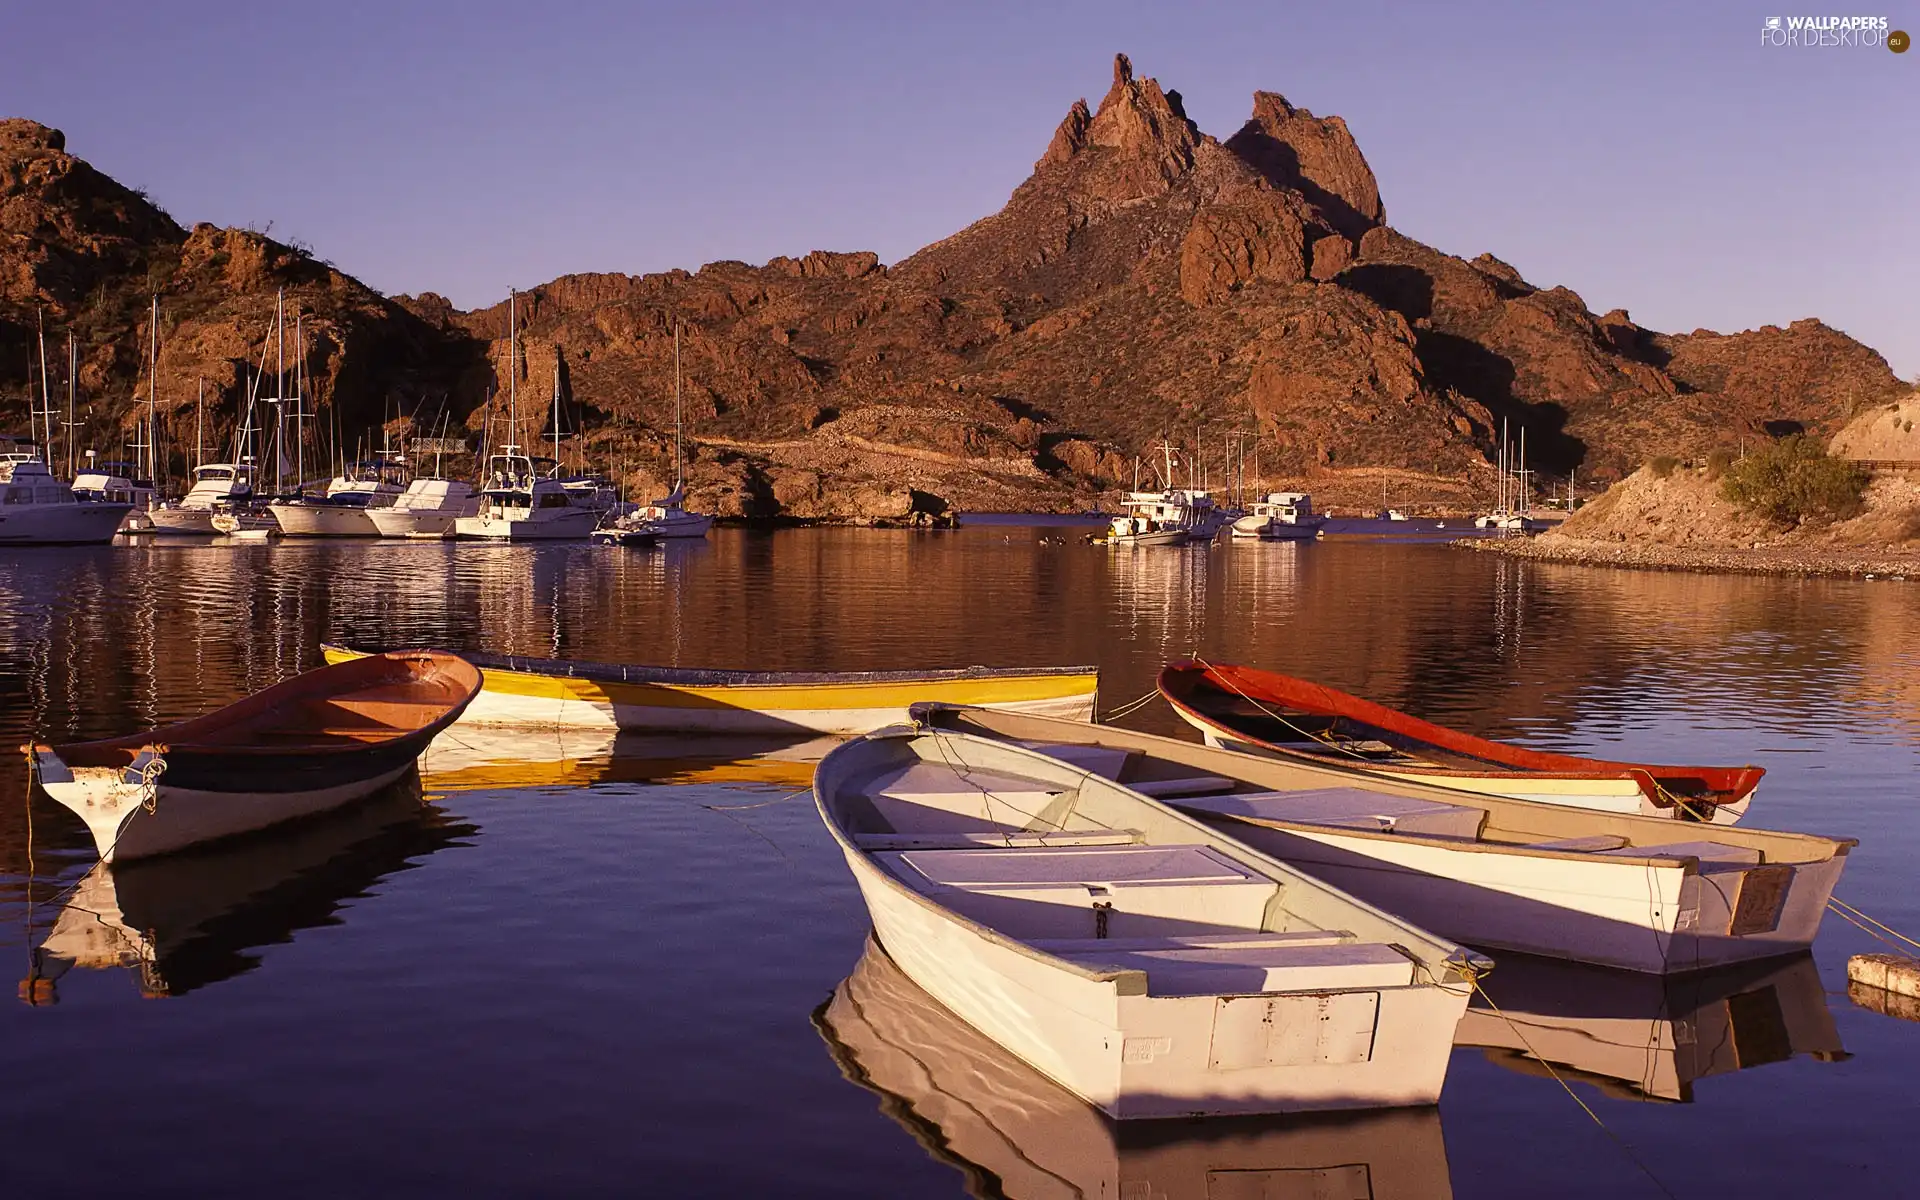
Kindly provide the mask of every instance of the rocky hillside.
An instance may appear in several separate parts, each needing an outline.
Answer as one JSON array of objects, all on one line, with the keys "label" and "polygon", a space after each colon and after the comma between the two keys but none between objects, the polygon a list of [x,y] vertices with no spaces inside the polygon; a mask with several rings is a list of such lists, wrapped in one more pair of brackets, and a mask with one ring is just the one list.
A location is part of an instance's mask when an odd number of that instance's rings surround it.
[{"label": "rocky hillside", "polygon": [[[943,500],[969,507],[1069,507],[1122,483],[1162,439],[1201,446],[1216,478],[1230,432],[1253,435],[1244,452],[1268,483],[1297,480],[1342,503],[1373,502],[1390,479],[1395,499],[1474,502],[1502,419],[1526,430],[1536,465],[1614,479],[1654,454],[1693,455],[1782,428],[1832,432],[1850,407],[1883,402],[1901,387],[1878,354],[1813,320],[1741,334],[1659,335],[1617,312],[1596,316],[1567,288],[1538,288],[1491,254],[1456,258],[1393,231],[1375,177],[1345,123],[1257,92],[1248,121],[1224,142],[1197,129],[1177,93],[1136,75],[1123,55],[1097,108],[1076,101],[1005,208],[887,268],[870,253],[824,253],[655,274],[566,276],[522,295],[521,441],[540,435],[558,366],[568,429],[584,429],[587,457],[653,487],[669,472],[674,329],[679,326],[697,495],[725,513],[792,516],[883,515]],[[75,324],[88,348],[82,383],[104,400],[138,386],[145,296],[158,289],[163,305],[162,405],[190,414],[193,377],[205,373],[233,397],[277,287],[311,313],[315,390],[351,427],[445,393],[471,433],[505,437],[503,406],[485,398],[507,388],[506,304],[464,314],[434,295],[385,300],[305,254],[252,233],[179,227],[157,209],[64,153],[57,132],[17,121],[0,128],[0,389],[19,394],[36,305],[55,329]]]}]

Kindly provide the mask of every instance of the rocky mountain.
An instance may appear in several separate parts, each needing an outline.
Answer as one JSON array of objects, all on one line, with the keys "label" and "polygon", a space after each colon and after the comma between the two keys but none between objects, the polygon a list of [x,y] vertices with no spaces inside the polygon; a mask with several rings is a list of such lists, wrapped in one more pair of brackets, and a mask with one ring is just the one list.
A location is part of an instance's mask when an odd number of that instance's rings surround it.
[{"label": "rocky mountain", "polygon": [[1618,311],[1595,316],[1570,289],[1536,287],[1491,253],[1464,260],[1391,229],[1377,181],[1345,123],[1257,92],[1248,121],[1224,142],[1197,129],[1177,93],[1136,75],[1124,54],[1098,107],[1076,101],[1005,208],[887,268],[871,253],[823,253],[656,273],[565,276],[521,295],[522,357],[508,365],[506,304],[464,313],[432,294],[386,300],[303,252],[253,232],[179,227],[151,204],[65,154],[57,132],[17,120],[0,129],[0,389],[19,394],[37,305],[53,329],[74,325],[87,348],[81,382],[104,401],[140,387],[145,296],[157,289],[163,305],[162,407],[191,421],[193,378],[205,374],[231,406],[278,288],[308,312],[313,393],[350,428],[447,397],[455,419],[502,441],[508,373],[521,403],[519,442],[541,436],[557,372],[567,430],[584,431],[584,455],[649,488],[669,475],[676,326],[698,497],[727,513],[768,516],[898,515],[915,506],[1062,508],[1124,483],[1164,440],[1199,449],[1216,482],[1230,436],[1265,483],[1300,480],[1324,496],[1376,503],[1380,488],[1463,506],[1485,489],[1501,422],[1525,429],[1536,465],[1613,479],[1654,454],[1692,455],[1790,427],[1833,432],[1850,412],[1902,390],[1880,355],[1814,320],[1739,334],[1660,335]]}]

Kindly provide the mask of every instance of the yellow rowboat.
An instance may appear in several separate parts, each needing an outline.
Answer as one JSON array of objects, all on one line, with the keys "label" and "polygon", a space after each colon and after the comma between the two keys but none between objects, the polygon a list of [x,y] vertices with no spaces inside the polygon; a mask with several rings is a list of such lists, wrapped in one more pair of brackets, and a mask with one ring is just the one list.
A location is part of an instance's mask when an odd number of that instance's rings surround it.
[{"label": "yellow rowboat", "polygon": [[[461,726],[486,725],[532,728],[576,727],[665,733],[858,735],[906,720],[910,704],[937,702],[1084,721],[1092,718],[1099,679],[1094,666],[1026,668],[973,667],[922,671],[823,672],[767,672],[592,663],[465,652],[462,656],[482,670],[483,689],[467,709]],[[321,646],[328,663],[346,661],[369,653],[336,645]]]}]

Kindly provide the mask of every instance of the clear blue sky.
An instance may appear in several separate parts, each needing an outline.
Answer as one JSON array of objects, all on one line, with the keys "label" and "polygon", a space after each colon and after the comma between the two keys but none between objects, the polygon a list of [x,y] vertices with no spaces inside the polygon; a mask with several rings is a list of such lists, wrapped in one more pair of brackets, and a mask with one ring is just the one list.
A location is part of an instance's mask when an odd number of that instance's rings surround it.
[{"label": "clear blue sky", "polygon": [[[1029,170],[1072,100],[1104,94],[1115,50],[1183,97],[1202,130],[1224,138],[1244,120],[1256,87],[1347,119],[1379,178],[1392,225],[1464,257],[1491,250],[1539,285],[1567,284],[1597,312],[1619,306],[1658,330],[1739,329],[1817,315],[1880,350],[1906,378],[1920,372],[1915,214],[1920,212],[1920,51],[1762,48],[1766,4],[1487,5],[1016,3],[585,4],[368,2],[120,5],[84,1],[16,7],[7,18],[0,110],[64,128],[72,152],[151,194],[181,222],[268,225],[387,293],[435,290],[470,308],[570,271],[646,271],[820,249],[874,249],[888,263],[997,209]],[[1900,0],[1893,27],[1920,32],[1920,1]]]}]

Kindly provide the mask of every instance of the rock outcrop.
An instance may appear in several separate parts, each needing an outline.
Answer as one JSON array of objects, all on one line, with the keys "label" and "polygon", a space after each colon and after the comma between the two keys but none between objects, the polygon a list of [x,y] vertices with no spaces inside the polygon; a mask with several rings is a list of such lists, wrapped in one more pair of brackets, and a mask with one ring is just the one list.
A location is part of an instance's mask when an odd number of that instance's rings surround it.
[{"label": "rock outcrop", "polygon": [[[1902,389],[1878,354],[1814,320],[1740,334],[1665,335],[1639,327],[1623,310],[1595,316],[1570,289],[1537,287],[1492,254],[1455,258],[1391,229],[1376,178],[1345,123],[1257,92],[1248,121],[1223,143],[1197,129],[1177,92],[1137,75],[1124,54],[1098,107],[1074,102],[1026,179],[999,211],[887,268],[868,252],[825,252],[640,275],[566,275],[520,295],[522,355],[508,361],[506,303],[464,313],[436,294],[385,299],[298,248],[253,231],[181,227],[147,200],[69,155],[58,132],[26,121],[0,122],[0,389],[20,394],[37,319],[80,342],[84,391],[124,429],[127,397],[142,389],[147,301],[161,298],[163,438],[180,445],[202,376],[213,408],[230,414],[249,389],[276,294],[301,314],[307,395],[350,436],[393,413],[444,411],[473,438],[535,442],[548,435],[555,376],[571,453],[625,474],[637,492],[670,479],[676,327],[696,499],[727,513],[766,517],[899,517],[904,507],[1080,507],[1091,492],[1126,483],[1163,438],[1194,447],[1217,474],[1227,441],[1237,437],[1269,486],[1297,480],[1330,495],[1357,481],[1421,479],[1470,503],[1503,423],[1526,430],[1533,464],[1606,479],[1656,454],[1687,456],[1792,427],[1824,432]],[[500,396],[510,390],[522,401],[513,427]]]}]

